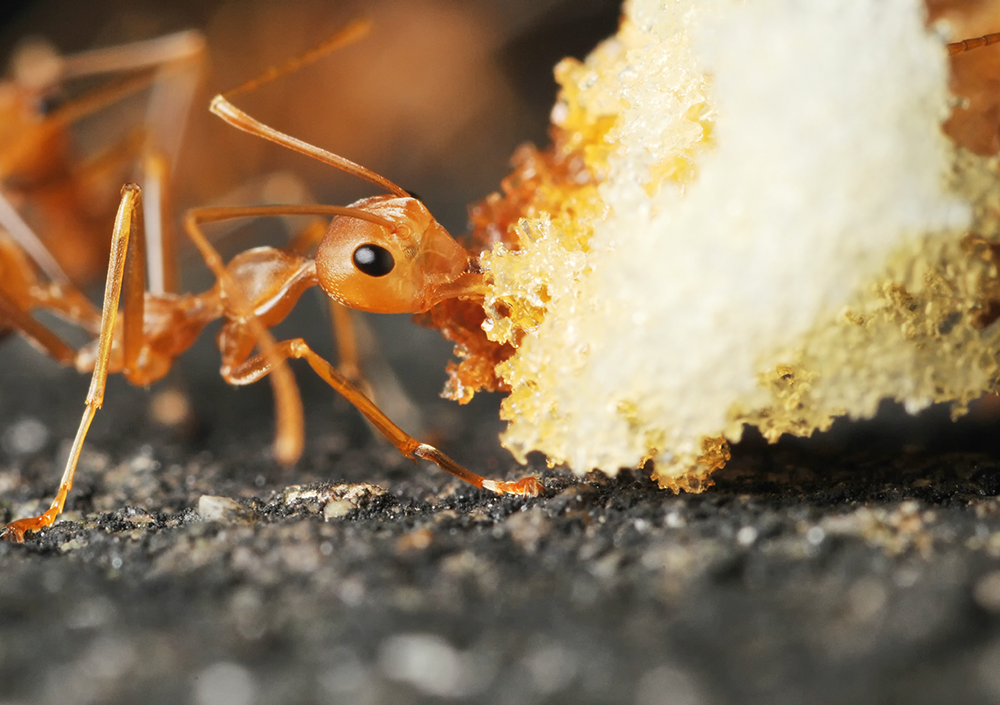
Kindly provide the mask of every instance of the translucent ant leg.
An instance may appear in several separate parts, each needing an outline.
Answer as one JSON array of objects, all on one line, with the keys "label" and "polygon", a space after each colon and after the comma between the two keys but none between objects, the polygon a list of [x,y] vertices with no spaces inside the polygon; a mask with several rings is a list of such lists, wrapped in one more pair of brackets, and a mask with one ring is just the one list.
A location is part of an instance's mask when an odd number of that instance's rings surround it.
[{"label": "translucent ant leg", "polygon": [[166,156],[158,151],[147,155],[144,160],[143,177],[143,189],[147,206],[145,224],[149,282],[149,291],[154,294],[175,293],[179,292],[179,280],[176,237],[168,214],[173,213],[170,186],[170,164]]},{"label": "translucent ant leg", "polygon": [[51,331],[28,314],[2,292],[0,292],[0,329],[12,329],[61,364],[68,365],[72,363],[75,357],[75,351]]},{"label": "translucent ant leg", "polygon": [[[39,516],[17,520],[7,525],[0,533],[0,537],[22,542],[26,533],[51,526],[63,509],[72,484],[84,441],[96,412],[103,404],[115,326],[123,282],[144,265],[141,245],[133,250],[141,256],[131,258],[140,261],[126,269],[126,256],[129,250],[130,237],[134,227],[139,245],[142,241],[141,197],[139,188],[132,183],[124,187],[114,226],[111,253],[105,290],[98,352],[86,401],[86,406],[66,464],[57,494],[49,508]],[[125,330],[137,327],[130,320],[138,320],[139,335],[141,339],[142,309],[135,310],[135,283],[126,285]],[[126,332],[125,355],[127,360],[135,360],[138,354],[133,337],[131,343]],[[144,285],[144,275],[138,284]],[[139,287],[139,299],[144,295]]]},{"label": "translucent ant leg", "polygon": [[7,197],[0,190],[0,227],[7,231],[10,235],[31,258],[39,268],[53,281],[69,283],[69,278],[41,240],[24,220]]},{"label": "translucent ant leg", "polygon": [[[405,456],[412,459],[423,458],[432,461],[443,470],[479,488],[487,489],[499,494],[512,494],[537,497],[544,489],[537,478],[528,477],[512,482],[488,480],[468,470],[435,447],[419,442],[396,425],[369,399],[331,364],[313,351],[303,339],[298,338],[275,343],[274,353],[284,361],[289,358],[305,359],[315,372],[337,392],[343,396],[353,405]],[[259,380],[272,371],[272,361],[265,356],[257,355],[224,371],[224,378],[233,385],[245,385]]]},{"label": "translucent ant leg", "polygon": [[[60,69],[57,80],[68,80],[101,74],[134,73],[120,81],[88,91],[55,110],[45,120],[59,124],[68,124],[99,111],[108,106],[155,83],[165,71],[181,72],[200,65],[206,54],[205,40],[199,32],[186,31],[177,34],[118,47],[109,47],[66,57],[59,57]],[[197,79],[187,79],[184,83],[194,85]],[[190,102],[189,98],[181,108],[186,111]]]},{"label": "translucent ant leg", "polygon": [[144,68],[155,68],[167,64],[188,60],[199,60],[205,54],[205,40],[199,32],[192,30],[185,30],[176,33],[116,46],[93,49],[66,56],[60,57],[60,78],[64,80],[101,74],[140,70]]},{"label": "translucent ant leg", "polygon": [[49,282],[45,283],[38,280],[28,254],[23,251],[14,240],[0,235],[0,329],[10,329],[18,332],[29,341],[62,364],[72,364],[75,352],[47,327],[32,317],[31,312],[36,309],[45,309],[86,330],[96,333],[99,329],[100,315],[85,296],[68,283]]}]

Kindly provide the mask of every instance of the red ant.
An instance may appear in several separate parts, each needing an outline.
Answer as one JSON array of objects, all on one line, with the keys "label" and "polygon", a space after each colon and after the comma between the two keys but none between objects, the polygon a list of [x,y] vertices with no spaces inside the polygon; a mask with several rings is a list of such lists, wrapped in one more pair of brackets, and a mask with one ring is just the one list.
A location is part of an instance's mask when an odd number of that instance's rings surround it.
[{"label": "red ant", "polygon": [[[268,127],[234,106],[229,100],[361,37],[368,29],[367,22],[356,21],[316,49],[215,98],[209,110],[234,127],[305,154],[379,186],[390,194],[365,198],[347,207],[317,205],[196,208],[187,212],[183,228],[218,281],[203,294],[172,295],[147,291],[142,199],[138,185],[125,185],[115,222],[99,337],[95,344],[73,353],[76,367],[93,370],[86,406],[55,500],[42,515],[10,522],[2,535],[20,542],[26,533],[50,526],[63,509],[89,426],[103,400],[108,373],[121,372],[131,384],[146,386],[166,375],[174,359],[190,347],[208,322],[224,319],[217,341],[222,358],[221,374],[229,384],[246,385],[269,375],[275,394],[277,425],[274,454],[281,463],[294,463],[302,453],[304,427],[301,398],[286,360],[304,358],[319,376],[357,408],[405,457],[426,459],[472,485],[499,493],[535,496],[544,490],[534,476],[511,482],[487,480],[466,469],[434,447],[417,441],[399,428],[341,372],[313,351],[301,337],[277,342],[268,330],[286,317],[305,290],[317,284],[333,301],[358,310],[386,313],[420,313],[447,299],[482,299],[486,288],[475,258],[449,235],[420,201],[389,180],[358,164]],[[226,265],[202,231],[202,224],[232,219],[281,215],[333,216],[313,260],[290,250],[260,247],[243,252]],[[123,299],[122,321],[118,321],[119,300]]]}]

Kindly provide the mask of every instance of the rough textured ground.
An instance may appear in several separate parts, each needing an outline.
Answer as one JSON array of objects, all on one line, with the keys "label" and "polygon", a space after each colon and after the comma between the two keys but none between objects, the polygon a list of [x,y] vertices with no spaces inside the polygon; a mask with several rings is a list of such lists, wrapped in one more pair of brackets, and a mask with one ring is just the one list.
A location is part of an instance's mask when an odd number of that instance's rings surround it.
[{"label": "rough textured ground", "polygon": [[[953,427],[941,409],[914,421],[890,409],[878,424],[843,425],[823,438],[770,447],[752,439],[735,448],[733,461],[710,491],[700,495],[667,495],[636,474],[579,483],[546,471],[547,497],[532,500],[497,499],[424,466],[416,468],[373,440],[351,410],[309,387],[310,440],[300,466],[283,472],[267,456],[271,415],[266,389],[231,391],[196,367],[177,380],[190,391],[199,419],[187,434],[148,425],[148,394],[116,384],[83,461],[67,520],[22,545],[0,544],[0,703],[78,703],[459,702],[496,703],[923,703],[1000,701],[1000,459],[990,446],[996,424],[984,406],[978,418]],[[52,368],[15,342],[4,346],[0,396],[21,402],[0,405],[0,519],[48,501],[59,474],[54,459],[75,425],[86,381]],[[449,416],[430,410],[426,419],[432,427],[450,418],[442,446],[488,475],[513,477],[519,472],[495,442],[495,409],[485,406]],[[370,483],[384,489],[357,487],[345,498],[340,484]]]}]

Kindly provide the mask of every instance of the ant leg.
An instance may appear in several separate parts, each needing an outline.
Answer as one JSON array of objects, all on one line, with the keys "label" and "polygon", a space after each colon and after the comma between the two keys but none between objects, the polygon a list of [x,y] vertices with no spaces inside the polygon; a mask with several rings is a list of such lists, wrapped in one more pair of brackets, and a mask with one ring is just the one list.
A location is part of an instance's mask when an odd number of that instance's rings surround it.
[{"label": "ant leg", "polygon": [[69,278],[34,231],[23,219],[9,199],[0,190],[0,227],[7,231],[14,240],[22,249],[52,281],[69,283]]},{"label": "ant leg", "polygon": [[66,365],[72,364],[76,355],[75,351],[51,331],[28,314],[2,292],[0,292],[0,325],[3,329],[13,329],[34,345],[61,364]]},{"label": "ant leg", "polygon": [[[55,77],[58,82],[103,74],[132,74],[122,80],[90,90],[56,109],[45,119],[56,124],[69,124],[94,113],[157,82],[167,72],[198,73],[206,55],[206,44],[203,36],[198,31],[184,31],[172,35],[116,47],[110,47],[58,58],[59,72]],[[177,79],[190,86],[185,92],[192,92],[197,79]],[[189,99],[177,108],[186,111],[190,103]]]},{"label": "ant leg", "polygon": [[394,368],[390,365],[370,323],[371,317],[325,297],[334,330],[337,354],[337,369],[367,397],[372,400],[391,418],[404,428],[410,429],[412,435],[423,437],[428,436],[428,428],[424,414],[404,388]]},{"label": "ant leg", "polygon": [[37,309],[44,309],[90,332],[97,333],[100,325],[100,314],[86,297],[67,282],[40,281],[29,256],[14,239],[0,234],[0,325],[5,325],[21,332],[26,338],[62,364],[72,364],[74,352],[46,327],[32,317],[31,312]]},{"label": "ant leg", "polygon": [[193,30],[184,30],[176,33],[120,45],[89,50],[59,58],[60,78],[64,80],[110,73],[118,73],[158,67],[183,61],[196,60],[200,61],[205,52],[205,41],[200,32]]},{"label": "ant leg", "polygon": [[176,236],[171,224],[168,214],[172,212],[170,184],[170,163],[164,154],[157,152],[145,156],[143,172],[143,183],[144,199],[147,205],[146,216],[144,224],[147,244],[146,253],[148,261],[149,291],[154,294],[175,293],[179,291],[179,278],[176,247]]},{"label": "ant leg", "polygon": [[[479,488],[484,488],[499,494],[512,494],[537,497],[544,489],[538,478],[528,477],[512,482],[488,480],[468,470],[436,448],[418,441],[398,427],[369,399],[331,364],[313,351],[303,339],[297,338],[276,343],[273,352],[283,360],[290,358],[305,359],[315,372],[336,391],[343,396],[353,405],[405,456],[412,459],[423,458],[431,461],[447,472]],[[267,356],[258,355],[237,365],[225,367],[223,374],[227,381],[235,385],[243,385],[255,382],[272,371],[272,362]]]},{"label": "ant leg", "polygon": [[357,330],[352,312],[348,307],[331,300],[328,305],[328,309],[335,339],[339,372],[356,386],[362,389],[366,396],[372,397],[372,389],[364,377],[361,369]]},{"label": "ant leg", "polygon": [[[62,511],[72,485],[83,444],[93,418],[103,402],[123,280],[137,274],[145,282],[140,268],[145,265],[140,246],[134,249],[139,256],[130,259],[139,260],[126,270],[126,259],[131,232],[135,227],[138,242],[142,242],[141,197],[139,188],[132,183],[123,188],[121,201],[116,217],[105,291],[98,351],[84,412],[67,461],[57,494],[49,508],[39,516],[17,520],[7,525],[0,533],[0,537],[23,543],[25,533],[51,526]],[[135,311],[135,284],[126,284],[125,339],[125,358],[134,361],[138,356],[134,334],[130,336],[128,331],[138,329],[141,343],[142,310],[141,303],[143,292],[139,289],[140,309]],[[130,319],[139,321],[137,327]]]}]

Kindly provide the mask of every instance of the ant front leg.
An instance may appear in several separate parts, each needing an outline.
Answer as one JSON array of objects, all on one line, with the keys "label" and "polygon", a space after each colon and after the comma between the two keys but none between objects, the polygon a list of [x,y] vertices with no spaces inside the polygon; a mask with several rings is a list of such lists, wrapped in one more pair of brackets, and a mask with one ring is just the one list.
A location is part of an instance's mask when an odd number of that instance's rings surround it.
[{"label": "ant front leg", "polygon": [[[73,443],[56,496],[47,510],[39,516],[21,519],[8,524],[0,533],[0,537],[23,543],[25,534],[51,526],[62,511],[71,488],[82,447],[93,418],[103,402],[122,287],[127,274],[124,347],[126,366],[138,358],[142,335],[145,260],[143,256],[143,239],[140,189],[135,184],[124,186],[114,226],[111,253],[105,290],[98,350],[82,419]],[[136,234],[136,245],[129,269],[126,271],[126,257],[134,227]]]},{"label": "ant front leg", "polygon": [[[479,488],[484,488],[499,494],[511,494],[527,496],[537,496],[543,492],[543,487],[536,477],[528,477],[512,482],[488,480],[470,471],[436,448],[418,441],[397,426],[367,397],[331,364],[313,351],[302,338],[276,342],[273,352],[282,359],[305,359],[315,372],[336,391],[343,396],[353,405],[405,456],[412,459],[419,458],[430,460],[447,472]],[[243,385],[252,383],[267,375],[272,369],[272,364],[266,356],[258,355],[239,363],[224,361],[223,376],[230,384]],[[240,324],[230,324],[230,333],[233,328],[238,328]]]}]

